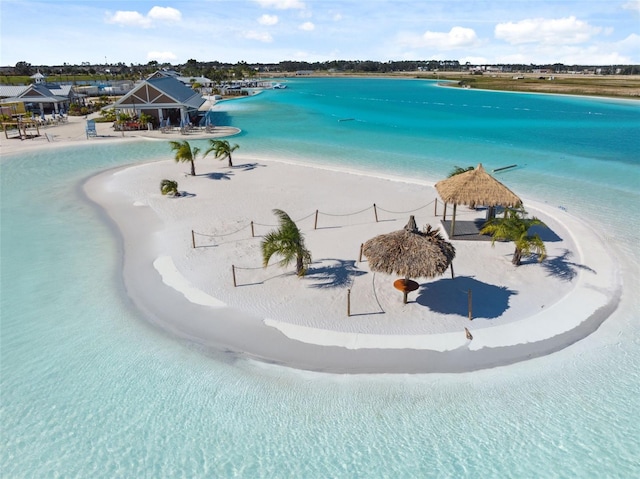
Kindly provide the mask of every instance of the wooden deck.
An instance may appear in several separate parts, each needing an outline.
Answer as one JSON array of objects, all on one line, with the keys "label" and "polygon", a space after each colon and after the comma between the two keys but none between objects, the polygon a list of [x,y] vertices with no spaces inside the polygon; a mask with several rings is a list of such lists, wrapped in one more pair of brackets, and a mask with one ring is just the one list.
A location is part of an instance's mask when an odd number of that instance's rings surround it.
[{"label": "wooden deck", "polygon": [[450,240],[488,241],[491,241],[492,237],[489,235],[480,235],[479,231],[486,221],[484,218],[481,218],[469,221],[461,220],[456,220],[454,236],[450,237],[451,220],[440,220],[443,228]]}]

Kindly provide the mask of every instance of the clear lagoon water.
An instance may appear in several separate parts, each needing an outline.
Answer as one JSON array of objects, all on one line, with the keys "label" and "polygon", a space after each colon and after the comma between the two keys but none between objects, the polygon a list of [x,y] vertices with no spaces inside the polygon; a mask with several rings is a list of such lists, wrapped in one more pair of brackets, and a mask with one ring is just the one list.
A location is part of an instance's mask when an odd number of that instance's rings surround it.
[{"label": "clear lagoon water", "polygon": [[175,339],[149,325],[128,299],[121,278],[122,247],[117,233],[98,208],[86,201],[80,187],[86,178],[107,168],[172,157],[165,142],[100,143],[6,155],[1,159],[0,476],[10,478],[82,477],[101,478],[243,477],[350,478],[457,477],[636,477],[640,475],[640,299],[640,254],[637,245],[640,223],[640,103],[613,100],[474,91],[438,87],[434,82],[412,80],[288,79],[288,88],[219,104],[211,114],[217,123],[238,126],[244,132],[233,139],[244,154],[435,180],[445,177],[452,167],[482,164],[489,170],[517,163],[519,167],[496,175],[521,196],[561,207],[590,224],[608,242],[620,268],[625,290],[620,308],[592,335],[558,353],[510,366],[463,374],[401,375],[336,375],[305,372],[251,361]]}]

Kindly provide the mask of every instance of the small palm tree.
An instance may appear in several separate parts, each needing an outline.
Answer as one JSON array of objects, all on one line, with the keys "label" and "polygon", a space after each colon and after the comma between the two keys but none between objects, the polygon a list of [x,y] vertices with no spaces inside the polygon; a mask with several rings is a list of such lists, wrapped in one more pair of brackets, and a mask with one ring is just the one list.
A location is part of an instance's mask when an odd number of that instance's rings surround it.
[{"label": "small palm tree", "polygon": [[494,245],[496,240],[505,241],[513,241],[515,245],[515,251],[512,260],[512,264],[519,266],[523,257],[537,254],[539,263],[546,257],[546,249],[543,241],[537,234],[529,235],[528,231],[533,226],[538,225],[547,227],[542,221],[536,218],[525,218],[526,212],[523,208],[518,209],[508,210],[504,218],[495,218],[487,222],[481,230],[481,234],[492,234],[492,245]]},{"label": "small palm tree", "polygon": [[160,184],[160,188],[162,195],[180,196],[178,189],[178,182],[167,179],[163,179]]},{"label": "small palm tree", "polygon": [[454,166],[454,169],[449,173],[448,177],[452,177],[462,173],[464,173],[468,171],[474,170],[474,166],[469,166],[465,168],[464,167]]},{"label": "small palm tree", "polygon": [[209,139],[209,148],[205,151],[204,156],[206,157],[212,150],[215,154],[215,158],[220,159],[228,158],[228,166],[231,167],[233,166],[232,161],[232,153],[240,146],[236,144],[232,146],[227,140],[221,140]]},{"label": "small palm tree", "polygon": [[267,268],[270,258],[275,254],[281,255],[282,259],[279,265],[285,267],[295,259],[297,276],[301,277],[305,275],[309,264],[311,264],[311,255],[310,251],[306,249],[303,235],[298,228],[294,221],[283,211],[275,208],[273,212],[279,219],[279,229],[268,233],[263,239],[261,246],[263,258],[263,266]]},{"label": "small palm tree", "polygon": [[169,144],[171,149],[175,154],[174,159],[178,162],[189,162],[191,165],[191,176],[196,176],[195,168],[194,164],[198,154],[200,153],[200,147],[194,147],[192,148],[188,141],[184,140],[185,141],[170,141]]}]

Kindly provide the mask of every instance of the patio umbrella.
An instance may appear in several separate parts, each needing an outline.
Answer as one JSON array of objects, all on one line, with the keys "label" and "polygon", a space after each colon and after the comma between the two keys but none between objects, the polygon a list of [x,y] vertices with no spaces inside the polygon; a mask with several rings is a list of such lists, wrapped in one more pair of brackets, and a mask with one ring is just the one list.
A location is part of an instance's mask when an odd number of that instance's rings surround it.
[{"label": "patio umbrella", "polygon": [[508,188],[493,177],[479,164],[477,168],[450,177],[435,184],[435,188],[445,204],[445,212],[447,203],[452,203],[455,207],[451,226],[450,237],[454,237],[455,223],[455,213],[457,204],[470,205],[481,205],[493,208],[497,206],[516,207],[522,204],[522,200]]},{"label": "patio umbrella", "polygon": [[400,275],[405,277],[394,282],[394,287],[404,293],[403,302],[407,303],[407,293],[418,288],[418,283],[409,279],[423,277],[430,278],[442,275],[450,265],[455,256],[455,249],[453,245],[445,240],[437,230],[433,230],[428,224],[423,232],[418,230],[413,214],[405,227],[401,230],[377,236],[364,243],[362,252],[367,258],[371,270],[381,272]]}]

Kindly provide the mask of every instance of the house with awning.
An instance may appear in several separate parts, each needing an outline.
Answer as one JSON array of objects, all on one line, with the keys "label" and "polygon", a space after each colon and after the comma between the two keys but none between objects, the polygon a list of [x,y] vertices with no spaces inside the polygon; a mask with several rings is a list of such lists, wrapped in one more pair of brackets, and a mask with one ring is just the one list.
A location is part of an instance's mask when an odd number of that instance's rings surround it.
[{"label": "house with awning", "polygon": [[158,124],[163,124],[168,120],[175,125],[188,122],[193,122],[200,106],[206,101],[201,95],[185,85],[180,81],[171,77],[158,77],[144,80],[136,85],[133,89],[108,108],[114,108],[116,113],[125,112],[138,116],[142,113],[154,117]]},{"label": "house with awning", "polygon": [[58,113],[68,111],[69,106],[73,99],[73,91],[71,85],[65,86],[54,85],[50,86],[42,83],[37,83],[24,86],[4,86],[0,87],[0,103],[5,104],[13,104],[20,103],[24,104],[24,110],[40,114]]}]

